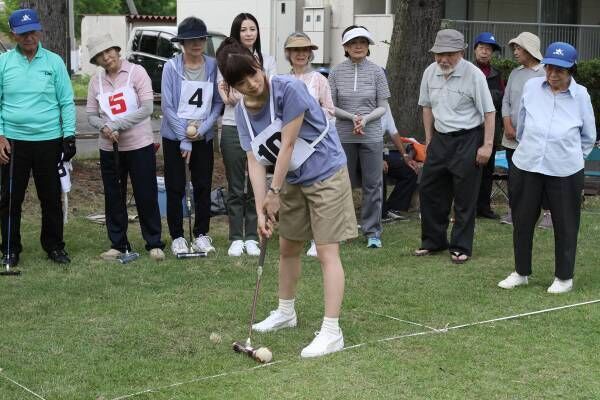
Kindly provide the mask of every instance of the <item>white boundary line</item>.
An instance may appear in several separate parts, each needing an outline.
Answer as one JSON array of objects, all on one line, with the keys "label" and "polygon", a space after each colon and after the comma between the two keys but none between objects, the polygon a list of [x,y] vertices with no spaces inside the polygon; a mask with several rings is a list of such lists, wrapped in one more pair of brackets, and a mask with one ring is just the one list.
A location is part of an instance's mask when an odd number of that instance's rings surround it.
[{"label": "white boundary line", "polygon": [[24,386],[16,381],[5,375],[2,369],[0,367],[0,377],[1,377],[7,380],[23,389],[39,399],[43,400],[47,400],[43,398],[43,397]]},{"label": "white boundary line", "polygon": [[259,369],[268,367],[277,364],[286,362],[282,360],[260,365],[250,368],[242,370],[221,373],[215,375],[196,378],[189,380],[159,387],[153,388],[148,389],[134,393],[114,398],[111,400],[121,400],[130,398],[144,394],[153,392],[157,392],[161,390],[175,387],[184,385],[185,384],[198,382],[227,376],[241,373],[250,372]]},{"label": "white boundary line", "polygon": [[440,330],[426,325],[406,320],[401,319],[391,316],[371,311],[367,310],[354,310],[356,311],[360,311],[371,314],[375,315],[405,323],[426,328],[435,332],[440,332]]},{"label": "white boundary line", "polygon": [[[427,331],[406,334],[375,340],[346,347],[341,351],[345,351],[362,347],[371,344],[382,343],[412,337],[423,336],[441,333],[446,333],[451,330],[459,329],[469,327],[514,319],[556,311],[592,304],[600,303],[599,299],[562,306],[559,306],[530,312],[517,314],[509,316],[452,326],[445,325],[447,327],[436,329],[424,325],[369,311],[364,311],[366,312],[399,321],[428,328]],[[250,372],[273,365],[286,362],[286,360],[282,360],[262,365],[260,365],[247,369],[222,373],[215,375],[196,378],[190,380],[145,390],[127,395],[119,396],[110,400],[122,400],[134,397],[139,395],[158,391],[191,383],[214,379],[240,373]]]}]

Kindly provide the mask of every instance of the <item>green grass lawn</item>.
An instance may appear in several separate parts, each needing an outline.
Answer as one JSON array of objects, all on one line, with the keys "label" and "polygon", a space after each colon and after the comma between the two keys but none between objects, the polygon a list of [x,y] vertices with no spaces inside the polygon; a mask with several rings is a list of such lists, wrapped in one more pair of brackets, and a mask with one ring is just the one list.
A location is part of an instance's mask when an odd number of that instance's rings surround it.
[{"label": "green grass lawn", "polygon": [[73,88],[74,94],[75,99],[80,99],[84,100],[87,99],[87,94],[90,77],[89,75],[74,75],[71,80]]},{"label": "green grass lawn", "polygon": [[[600,399],[600,303],[511,320],[434,333],[429,329],[377,315],[384,315],[437,328],[485,320],[600,298],[599,260],[600,202],[588,201],[582,219],[574,291],[564,295],[550,295],[545,292],[553,277],[553,232],[537,230],[534,253],[534,274],[528,287],[507,291],[495,287],[513,268],[511,228],[491,221],[477,221],[474,258],[462,267],[451,264],[447,254],[418,258],[410,255],[419,244],[420,227],[417,220],[386,225],[382,250],[366,249],[362,239],[343,245],[342,255],[346,273],[346,294],[341,322],[347,347],[367,343],[324,358],[300,360],[299,353],[320,326],[322,314],[322,281],[318,261],[303,256],[303,275],[297,298],[298,327],[270,334],[255,334],[253,343],[271,347],[276,363],[259,368],[254,361],[231,350],[231,342],[246,338],[257,258],[228,258],[225,218],[214,218],[211,230],[218,253],[206,259],[176,260],[171,255],[159,265],[151,261],[144,250],[137,223],[130,226],[132,245],[143,254],[137,262],[126,265],[105,263],[97,258],[107,247],[105,228],[83,219],[90,207],[82,204],[66,226],[66,244],[74,261],[65,269],[47,262],[39,245],[39,216],[28,212],[22,226],[25,248],[21,262],[23,275],[0,278],[0,394],[1,400],[54,399],[266,399]],[[277,246],[273,240],[269,247],[258,310],[261,319],[276,305]],[[222,343],[214,344],[208,339],[212,332],[222,335]],[[426,334],[386,341],[381,339],[421,332]],[[38,397],[11,382],[9,378],[37,393]]]}]

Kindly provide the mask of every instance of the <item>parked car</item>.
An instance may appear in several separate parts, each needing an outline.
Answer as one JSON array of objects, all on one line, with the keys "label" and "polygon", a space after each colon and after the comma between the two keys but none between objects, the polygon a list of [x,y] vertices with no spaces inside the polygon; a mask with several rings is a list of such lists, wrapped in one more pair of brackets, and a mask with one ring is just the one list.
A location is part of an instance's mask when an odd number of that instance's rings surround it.
[{"label": "parked car", "polygon": [[[161,89],[161,84],[162,70],[165,63],[171,58],[181,52],[180,44],[171,42],[171,38],[175,37],[177,33],[177,27],[173,26],[141,26],[133,29],[131,33],[126,52],[126,57],[128,61],[142,65],[148,73],[152,81],[152,86],[155,93],[160,95]],[[210,38],[208,38],[205,53],[209,56],[214,57],[216,51],[221,43],[225,38],[223,34],[216,32],[209,31]]]}]

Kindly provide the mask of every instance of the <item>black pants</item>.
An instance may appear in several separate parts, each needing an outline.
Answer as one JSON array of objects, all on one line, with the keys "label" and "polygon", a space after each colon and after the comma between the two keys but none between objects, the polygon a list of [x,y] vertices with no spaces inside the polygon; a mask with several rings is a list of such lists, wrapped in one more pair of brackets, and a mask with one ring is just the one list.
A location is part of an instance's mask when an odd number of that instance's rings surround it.
[{"label": "black pants", "polygon": [[[423,169],[420,186],[421,224],[422,232],[421,236],[422,242],[421,247],[430,250],[442,250],[448,248],[452,251],[459,251],[470,256],[472,252],[477,198],[481,181],[481,168],[476,165],[476,152],[483,142],[483,130],[480,126],[457,135],[446,135],[435,132],[427,149],[427,156]],[[453,200],[455,222],[452,228],[450,243],[447,238],[447,230],[449,223],[449,215]]]},{"label": "black pants", "polygon": [[480,188],[477,203],[477,212],[482,213],[491,212],[491,205],[490,205],[493,182],[493,175],[495,167],[495,157],[496,149],[494,148],[488,162],[482,169],[482,175]]},{"label": "black pants", "polygon": [[32,172],[41,209],[42,219],[40,239],[42,248],[47,252],[64,249],[63,234],[63,214],[61,202],[61,186],[57,168],[62,150],[62,138],[44,141],[33,141],[11,140],[11,156],[14,160],[12,183],[12,209],[10,217],[10,250],[8,242],[9,212],[9,169],[10,163],[2,166],[2,183],[0,203],[0,208],[2,231],[2,253],[21,253],[23,248],[20,232],[20,228],[22,205],[30,176]]},{"label": "black pants", "polygon": [[512,197],[513,239],[516,272],[522,275],[529,275],[533,272],[531,267],[533,235],[544,196],[551,212],[555,242],[555,276],[560,279],[565,280],[573,277],[580,219],[581,197],[584,181],[584,170],[566,177],[555,177],[521,170],[513,165],[509,171]]},{"label": "black pants", "polygon": [[156,178],[156,162],[154,144],[139,149],[128,151],[119,151],[119,174],[121,182],[121,188],[119,189],[115,159],[113,151],[100,150],[101,173],[104,187],[105,211],[108,236],[111,243],[111,248],[121,251],[131,250],[127,237],[128,217],[126,205],[127,189],[127,175],[130,177],[141,229],[142,235],[146,243],[145,248],[149,250],[155,248],[164,248],[164,244],[161,240],[161,221],[158,203],[158,196]]},{"label": "black pants", "polygon": [[[412,195],[417,187],[417,175],[414,170],[407,165],[402,155],[397,151],[390,151],[387,158],[388,170],[383,179],[383,201],[382,214],[384,217],[388,210],[408,211]],[[396,180],[394,188],[388,199],[387,197],[387,186],[385,183],[386,176]]]},{"label": "black pants", "polygon": [[[193,187],[194,210],[195,216],[193,231],[194,237],[208,233],[210,222],[210,195],[214,162],[213,143],[212,139],[207,142],[203,140],[192,142],[192,149],[190,163],[191,180]],[[184,236],[183,224],[182,200],[185,195],[185,160],[181,157],[180,142],[163,138],[163,147],[167,212],[167,218],[170,235],[172,239]]]}]

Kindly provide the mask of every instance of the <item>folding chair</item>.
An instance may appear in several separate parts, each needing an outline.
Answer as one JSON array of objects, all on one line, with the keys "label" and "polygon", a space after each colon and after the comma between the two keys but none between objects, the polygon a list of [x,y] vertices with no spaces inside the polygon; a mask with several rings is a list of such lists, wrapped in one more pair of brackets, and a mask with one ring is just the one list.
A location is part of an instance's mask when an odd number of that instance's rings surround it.
[{"label": "folding chair", "polygon": [[589,195],[596,195],[600,194],[600,148],[598,144],[592,149],[592,151],[588,156],[585,161],[584,168],[584,194]]},{"label": "folding chair", "polygon": [[497,196],[503,196],[507,203],[508,201],[508,161],[506,157],[506,150],[497,151],[495,157],[495,166],[494,171],[492,175],[493,182],[493,186],[491,195],[491,199],[493,199]]}]

